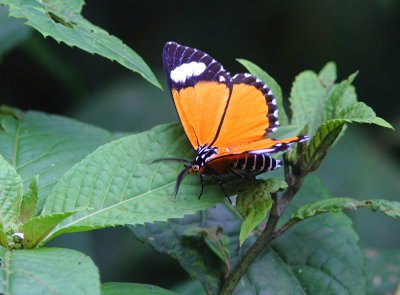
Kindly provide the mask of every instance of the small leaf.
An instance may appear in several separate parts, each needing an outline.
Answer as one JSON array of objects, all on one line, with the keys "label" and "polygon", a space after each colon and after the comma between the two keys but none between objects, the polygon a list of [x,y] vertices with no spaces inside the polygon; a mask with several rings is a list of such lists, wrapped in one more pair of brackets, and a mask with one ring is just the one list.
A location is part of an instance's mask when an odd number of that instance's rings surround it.
[{"label": "small leaf", "polygon": [[331,212],[339,212],[343,210],[355,210],[360,207],[365,207],[375,211],[380,210],[384,214],[390,217],[395,218],[400,217],[400,202],[385,200],[381,199],[367,200],[361,201],[349,198],[331,198],[329,199],[323,200],[308,204],[299,208],[291,217],[291,219],[300,219],[300,220],[314,216],[322,213]]},{"label": "small leaf", "polygon": [[28,249],[32,248],[36,246],[40,243],[46,238],[46,242],[50,240],[52,236],[46,237],[52,229],[58,225],[62,221],[73,214],[78,211],[73,212],[66,212],[58,214],[48,215],[43,215],[31,218],[22,226],[22,230],[24,234],[24,239],[23,243],[24,249]]},{"label": "small leaf", "polygon": [[319,73],[318,77],[322,84],[326,87],[333,85],[337,78],[337,73],[336,64],[333,62],[328,62],[322,69]]},{"label": "small leaf", "polygon": [[2,224],[5,231],[16,221],[20,213],[20,207],[22,199],[23,191],[22,179],[21,178],[12,165],[10,165],[0,154],[0,223]]},{"label": "small leaf", "polygon": [[126,45],[119,39],[109,34],[104,30],[92,24],[81,16],[81,12],[84,0],[66,1],[61,0],[45,1],[32,0],[30,1],[18,2],[11,0],[0,0],[1,4],[9,5],[10,9],[10,16],[18,18],[26,19],[26,24],[36,29],[45,37],[50,36],[55,39],[58,43],[63,42],[72,47],[74,46],[93,54],[98,54],[111,60],[114,60],[131,70],[136,72],[152,84],[162,89],[157,79],[148,66],[138,54]]},{"label": "small leaf", "polygon": [[87,255],[74,250],[57,248],[46,248],[26,250],[7,251],[5,248],[0,247],[0,260],[2,267],[0,270],[0,293],[9,295],[44,294],[71,295],[69,294],[84,295],[100,295],[100,278],[98,269]]},{"label": "small leaf", "polygon": [[200,235],[203,236],[205,242],[209,248],[211,250],[229,267],[229,255],[230,257],[229,248],[229,237],[223,234],[221,228],[209,227],[211,228],[194,226],[186,229],[182,232],[182,236],[195,238]]},{"label": "small leaf", "polygon": [[335,143],[338,138],[342,133],[344,126],[344,121],[340,120],[330,120],[321,125],[309,144],[303,151],[300,156],[300,166],[302,170],[306,173],[313,171],[318,168],[325,156],[331,146]]},{"label": "small leaf", "polygon": [[354,80],[358,73],[358,72],[351,74],[346,80],[344,80],[338,84],[334,84],[334,85],[326,90],[328,98],[322,111],[322,122],[335,118],[336,118],[340,111],[350,105],[357,102],[357,98],[353,100],[354,96],[349,96],[347,90],[351,87],[355,88],[351,84]]},{"label": "small leaf", "polygon": [[285,181],[270,178],[263,182],[261,181],[257,184],[248,185],[246,189],[239,191],[236,201],[236,205],[237,209],[242,215],[245,218],[242,223],[239,238],[241,246],[251,233],[266,217],[273,204],[272,198],[271,200],[268,194],[277,192],[286,188],[287,186]]},{"label": "small leaf", "polygon": [[292,87],[289,100],[291,104],[292,113],[293,113],[291,124],[304,126],[308,125],[307,134],[311,137],[322,123],[322,119],[321,112],[327,99],[325,89],[321,84],[317,75],[311,71],[306,71],[301,73],[296,77]]},{"label": "small leaf", "polygon": [[281,87],[279,85],[269,74],[253,63],[245,59],[236,59],[240,63],[254,76],[265,82],[271,90],[277,101],[278,108],[279,112],[279,119],[282,125],[288,125],[288,118],[285,111],[283,104],[283,99]]},{"label": "small leaf", "polygon": [[134,283],[109,282],[101,284],[101,295],[149,295],[177,295],[177,293],[155,286],[151,285]]},{"label": "small leaf", "polygon": [[346,122],[368,123],[373,124],[371,123],[384,127],[394,129],[392,125],[387,122],[383,119],[376,116],[375,112],[368,106],[362,102],[359,102],[352,104],[340,111],[337,116],[337,119],[341,119],[346,120]]},{"label": "small leaf", "polygon": [[24,223],[34,215],[36,211],[39,198],[38,195],[38,183],[39,175],[37,175],[37,176],[33,178],[29,186],[28,191],[23,195],[20,212],[21,211],[17,222]]}]

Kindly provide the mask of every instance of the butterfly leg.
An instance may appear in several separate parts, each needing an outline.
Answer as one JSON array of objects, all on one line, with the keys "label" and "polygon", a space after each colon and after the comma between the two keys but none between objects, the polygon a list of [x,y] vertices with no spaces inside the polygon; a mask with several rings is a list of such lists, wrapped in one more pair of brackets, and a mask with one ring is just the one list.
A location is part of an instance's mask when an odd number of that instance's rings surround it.
[{"label": "butterfly leg", "polygon": [[200,199],[202,195],[204,188],[204,182],[203,175],[202,173],[198,176],[200,177],[201,185],[201,191],[198,197],[198,199]]},{"label": "butterfly leg", "polygon": [[225,190],[223,186],[221,181],[218,179],[216,175],[207,169],[208,170],[208,174],[210,174],[210,175],[218,184],[222,190],[225,196],[225,198],[226,196],[231,204],[232,204],[232,202],[229,196]]}]

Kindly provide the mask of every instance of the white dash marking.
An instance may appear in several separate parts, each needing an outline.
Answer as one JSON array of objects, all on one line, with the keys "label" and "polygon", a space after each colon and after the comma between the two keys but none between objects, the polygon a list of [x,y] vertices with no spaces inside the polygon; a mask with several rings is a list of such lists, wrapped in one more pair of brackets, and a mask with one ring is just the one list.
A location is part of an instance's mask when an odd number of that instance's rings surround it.
[{"label": "white dash marking", "polygon": [[182,82],[182,83],[186,81],[186,79],[187,79],[193,76],[198,76],[203,73],[206,68],[205,64],[200,62],[196,62],[192,62],[183,64],[177,67],[172,71],[171,70],[170,76],[173,81],[177,83]]}]

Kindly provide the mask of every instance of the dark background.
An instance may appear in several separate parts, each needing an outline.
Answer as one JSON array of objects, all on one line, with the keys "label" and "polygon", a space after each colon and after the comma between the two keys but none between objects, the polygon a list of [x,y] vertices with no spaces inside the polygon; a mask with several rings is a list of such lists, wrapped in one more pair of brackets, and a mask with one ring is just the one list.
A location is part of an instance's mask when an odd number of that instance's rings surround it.
[{"label": "dark background", "polygon": [[[359,69],[355,84],[360,100],[365,102],[396,128],[400,121],[400,100],[398,88],[400,83],[400,2],[395,0],[285,1],[158,1],[89,0],[83,8],[83,14],[89,21],[121,39],[145,60],[166,89],[162,69],[161,53],[165,41],[173,41],[203,50],[217,59],[232,73],[245,71],[234,58],[246,58],[260,66],[276,79],[283,89],[285,98],[289,96],[291,84],[297,74],[307,68],[318,72],[328,60],[337,62],[339,81]],[[26,34],[0,57],[0,103],[27,110],[32,109],[68,116],[115,131],[142,131],[161,123],[178,121],[168,91],[161,91],[117,63],[56,42],[49,37],[45,39],[38,33],[25,27]],[[400,140],[398,132],[367,125],[352,125],[343,139],[331,152],[317,173],[335,197],[343,196],[361,199],[378,198],[400,200]],[[128,230],[121,228],[63,235],[54,240],[53,245],[74,248],[89,254],[100,268],[103,281],[132,281],[169,287],[187,278],[177,263],[166,257],[153,253],[151,249],[135,240]],[[400,248],[400,225],[382,214],[360,211],[351,214],[361,238],[363,248]]]}]

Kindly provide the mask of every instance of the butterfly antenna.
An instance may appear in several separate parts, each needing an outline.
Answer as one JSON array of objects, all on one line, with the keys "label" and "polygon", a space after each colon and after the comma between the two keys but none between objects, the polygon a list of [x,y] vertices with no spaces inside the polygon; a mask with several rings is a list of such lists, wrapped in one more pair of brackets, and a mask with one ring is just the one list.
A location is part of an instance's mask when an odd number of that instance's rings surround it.
[{"label": "butterfly antenna", "polygon": [[175,203],[177,195],[177,194],[179,190],[180,185],[182,181],[187,174],[190,167],[191,166],[185,166],[185,167],[179,174],[176,180],[175,192],[174,201]]},{"label": "butterfly antenna", "polygon": [[151,162],[152,163],[154,163],[164,161],[170,161],[177,162],[190,163],[190,161],[185,159],[175,158],[165,158],[161,159],[158,159]]}]

